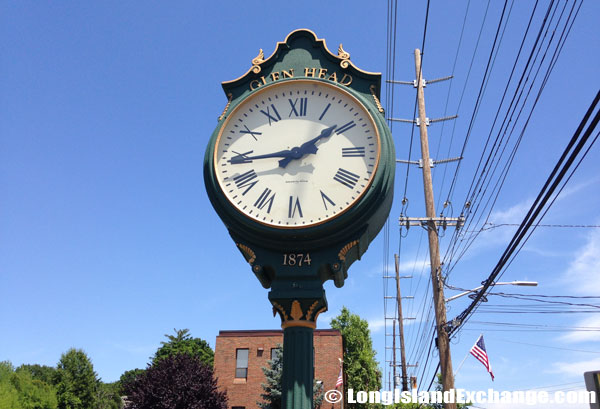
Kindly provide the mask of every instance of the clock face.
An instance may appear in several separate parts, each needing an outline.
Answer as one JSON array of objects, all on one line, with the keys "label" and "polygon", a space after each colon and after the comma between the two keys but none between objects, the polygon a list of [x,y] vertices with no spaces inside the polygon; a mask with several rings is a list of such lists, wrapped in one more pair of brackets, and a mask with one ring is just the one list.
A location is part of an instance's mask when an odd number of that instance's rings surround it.
[{"label": "clock face", "polygon": [[247,217],[266,225],[279,228],[304,228],[322,223],[338,216],[354,205],[369,188],[378,165],[380,153],[380,140],[377,128],[371,115],[355,97],[339,87],[318,81],[304,80],[293,80],[266,86],[246,99],[231,112],[221,129],[216,142],[214,161],[215,172],[222,192],[232,205]]}]

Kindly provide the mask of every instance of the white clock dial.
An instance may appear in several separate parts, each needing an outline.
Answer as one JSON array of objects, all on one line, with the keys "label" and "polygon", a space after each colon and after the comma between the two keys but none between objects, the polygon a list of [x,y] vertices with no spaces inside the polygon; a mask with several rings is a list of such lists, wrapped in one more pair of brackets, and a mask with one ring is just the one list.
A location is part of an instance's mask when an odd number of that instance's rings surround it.
[{"label": "white clock dial", "polygon": [[266,225],[282,228],[300,228],[319,224],[338,216],[351,207],[369,188],[378,165],[380,153],[380,139],[374,120],[364,106],[348,92],[336,86],[317,81],[293,80],[266,86],[235,108],[227,118],[218,136],[214,156],[215,172],[220,186],[226,198],[244,215]]}]

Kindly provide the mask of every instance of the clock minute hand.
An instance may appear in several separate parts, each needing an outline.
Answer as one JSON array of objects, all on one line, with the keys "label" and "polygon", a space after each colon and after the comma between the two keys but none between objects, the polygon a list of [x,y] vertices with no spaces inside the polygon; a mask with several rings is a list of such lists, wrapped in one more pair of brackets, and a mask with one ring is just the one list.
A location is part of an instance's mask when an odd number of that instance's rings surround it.
[{"label": "clock minute hand", "polygon": [[292,148],[291,155],[279,161],[279,167],[285,168],[292,160],[300,158],[307,154],[315,154],[318,149],[315,145],[316,142],[323,138],[329,137],[337,126],[338,125],[334,125],[321,131],[320,135],[304,143],[299,147]]},{"label": "clock minute hand", "polygon": [[283,150],[277,152],[266,154],[261,155],[249,156],[243,154],[239,154],[230,158],[229,162],[232,164],[248,163],[256,159],[260,159],[277,157],[288,158],[292,156],[292,150]]}]

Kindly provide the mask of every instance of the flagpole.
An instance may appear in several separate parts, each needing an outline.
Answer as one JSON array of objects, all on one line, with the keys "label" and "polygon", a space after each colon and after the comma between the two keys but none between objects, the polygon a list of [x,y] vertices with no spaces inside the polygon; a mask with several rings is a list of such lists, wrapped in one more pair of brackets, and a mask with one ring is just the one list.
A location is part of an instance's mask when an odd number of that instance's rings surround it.
[{"label": "flagpole", "polygon": [[454,377],[456,377],[459,371],[469,355],[470,355],[470,351],[469,353],[468,351],[464,358],[459,365],[459,366],[455,373],[454,372]]},{"label": "flagpole", "polygon": [[[464,363],[465,362],[467,358],[470,354],[471,348],[467,353],[454,374],[455,378]],[[481,332],[480,337],[483,335]],[[479,341],[479,336],[478,339]]]}]

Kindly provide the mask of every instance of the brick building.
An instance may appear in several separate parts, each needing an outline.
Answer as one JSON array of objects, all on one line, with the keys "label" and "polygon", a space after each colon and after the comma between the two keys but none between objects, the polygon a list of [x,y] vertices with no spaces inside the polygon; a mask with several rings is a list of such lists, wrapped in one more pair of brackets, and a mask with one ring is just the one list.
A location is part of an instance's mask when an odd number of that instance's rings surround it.
[{"label": "brick building", "polygon": [[[246,330],[244,331],[220,331],[216,339],[214,363],[214,369],[219,389],[227,392],[229,402],[227,406],[231,409],[254,409],[258,408],[257,402],[262,400],[260,396],[264,391],[260,385],[266,381],[262,368],[267,366],[267,361],[271,358],[272,350],[276,348],[278,344],[283,346],[283,330]],[[314,330],[314,339],[315,379],[323,381],[324,391],[334,389],[339,373],[343,350],[341,333],[337,330],[331,329]],[[330,409],[340,409],[340,403],[333,405],[323,401],[322,408]]]}]

